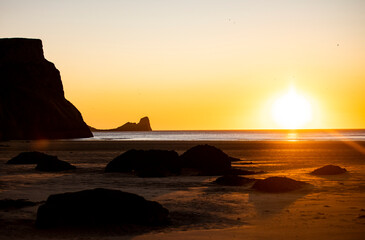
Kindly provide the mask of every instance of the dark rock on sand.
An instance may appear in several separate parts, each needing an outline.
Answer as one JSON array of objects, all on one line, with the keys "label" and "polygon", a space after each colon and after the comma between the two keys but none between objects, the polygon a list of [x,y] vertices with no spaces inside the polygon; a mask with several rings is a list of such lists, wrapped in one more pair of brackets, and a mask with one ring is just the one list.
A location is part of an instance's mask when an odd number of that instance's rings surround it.
[{"label": "dark rock on sand", "polygon": [[159,150],[136,150],[132,149],[124,153],[117,157],[107,164],[104,172],[135,172],[138,176],[143,177],[165,177],[171,175],[175,175],[180,173],[180,165],[178,155],[175,151]]},{"label": "dark rock on sand", "polygon": [[12,38],[10,39],[0,39],[0,140],[41,139],[72,138],[92,137],[92,134],[88,127],[85,123],[79,111],[68,101],[64,98],[64,92],[59,71],[55,68],[54,64],[48,61],[44,58],[41,40],[37,39]]},{"label": "dark rock on sand", "polygon": [[194,169],[198,170],[200,175],[223,175],[229,173],[231,169],[231,158],[221,150],[213,146],[207,145],[200,145],[193,147],[188,150],[180,156],[181,162],[183,168]]},{"label": "dark rock on sand", "polygon": [[319,168],[311,172],[311,174],[318,175],[334,175],[341,174],[347,172],[347,170],[338,166],[332,165],[326,165],[326,166]]},{"label": "dark rock on sand", "polygon": [[245,185],[252,182],[256,180],[257,179],[254,179],[242,177],[235,175],[225,175],[223,176],[218,178],[214,181],[216,184],[228,186],[240,186]]},{"label": "dark rock on sand", "polygon": [[38,163],[35,169],[40,171],[53,172],[69,170],[75,169],[76,167],[72,165],[67,162],[60,160],[55,156],[47,155],[47,158],[43,159],[40,161]]},{"label": "dark rock on sand", "polygon": [[54,157],[41,152],[38,152],[34,151],[32,152],[23,152],[6,162],[6,164],[37,164],[41,161],[46,161],[49,159],[51,159],[51,161]]},{"label": "dark rock on sand", "polygon": [[36,168],[34,169],[41,171],[47,171],[51,172],[68,170],[75,169],[76,167],[64,161],[58,159],[58,157],[39,152],[33,151],[35,152],[24,152],[11,159],[6,163],[9,164],[37,164]]},{"label": "dark rock on sand", "polygon": [[142,197],[135,194],[114,190],[98,188],[94,189],[53,195],[49,196],[45,204],[40,206],[37,213],[36,226],[39,228],[49,228],[63,226],[84,226],[89,227],[116,224],[157,225],[163,225],[167,223],[169,211],[156,202],[146,200]]},{"label": "dark rock on sand", "polygon": [[17,200],[11,199],[3,199],[1,200],[0,201],[0,210],[8,210],[21,208],[33,206],[37,205],[39,203],[29,201],[25,199],[15,199]]},{"label": "dark rock on sand", "polygon": [[252,188],[262,192],[275,193],[289,192],[292,191],[299,189],[305,186],[307,183],[299,181],[284,177],[270,177],[263,180],[257,180],[253,186],[252,187]]}]

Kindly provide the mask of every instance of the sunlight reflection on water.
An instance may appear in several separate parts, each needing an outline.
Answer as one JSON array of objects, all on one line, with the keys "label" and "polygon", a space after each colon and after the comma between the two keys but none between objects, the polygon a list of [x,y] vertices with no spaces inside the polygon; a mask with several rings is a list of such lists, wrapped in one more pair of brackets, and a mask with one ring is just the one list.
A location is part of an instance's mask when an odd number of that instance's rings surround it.
[{"label": "sunlight reflection on water", "polygon": [[101,132],[93,132],[94,138],[76,139],[74,140],[93,141],[97,140],[104,141],[181,141],[311,141],[309,140],[318,141],[365,141],[365,130],[335,130],[337,131],[329,130],[230,130],[224,131],[218,130],[220,131],[161,131],[139,132],[115,132],[111,131]]},{"label": "sunlight reflection on water", "polygon": [[288,133],[287,137],[288,141],[297,141],[297,133]]}]

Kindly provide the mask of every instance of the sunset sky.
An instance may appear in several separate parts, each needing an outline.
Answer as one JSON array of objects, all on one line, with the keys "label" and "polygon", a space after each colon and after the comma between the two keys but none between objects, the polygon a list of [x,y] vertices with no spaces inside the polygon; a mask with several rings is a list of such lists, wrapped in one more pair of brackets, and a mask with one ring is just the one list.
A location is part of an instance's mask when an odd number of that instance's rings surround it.
[{"label": "sunset sky", "polygon": [[318,0],[296,1],[291,0],[253,1],[208,0],[204,1],[146,0],[121,1],[63,0],[0,0],[0,38],[15,37],[38,38],[43,41],[45,57],[60,70],[66,96],[81,112],[87,124],[97,128],[114,128],[128,121],[135,122],[144,116],[149,116],[154,130],[235,129],[268,129],[284,127],[276,122],[272,112],[274,103],[292,89],[311,105],[311,118],[301,127],[306,128],[365,128],[365,0]]}]

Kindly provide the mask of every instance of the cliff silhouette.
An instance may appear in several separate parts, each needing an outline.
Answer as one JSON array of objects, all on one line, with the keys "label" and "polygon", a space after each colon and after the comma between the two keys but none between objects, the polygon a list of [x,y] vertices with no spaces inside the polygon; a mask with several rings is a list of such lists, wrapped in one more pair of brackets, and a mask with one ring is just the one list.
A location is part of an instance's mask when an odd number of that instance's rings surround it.
[{"label": "cliff silhouette", "polygon": [[12,38],[0,39],[0,140],[41,139],[54,139],[75,138],[92,137],[93,135],[83,120],[82,116],[75,106],[64,97],[64,92],[60,74],[55,65],[44,58],[42,45],[42,41],[38,39]]},{"label": "cliff silhouette", "polygon": [[94,128],[89,126],[90,130],[93,131],[152,131],[152,129],[150,125],[150,122],[148,117],[142,117],[138,123],[136,123],[128,122],[121,126],[113,129],[108,129],[102,130]]}]

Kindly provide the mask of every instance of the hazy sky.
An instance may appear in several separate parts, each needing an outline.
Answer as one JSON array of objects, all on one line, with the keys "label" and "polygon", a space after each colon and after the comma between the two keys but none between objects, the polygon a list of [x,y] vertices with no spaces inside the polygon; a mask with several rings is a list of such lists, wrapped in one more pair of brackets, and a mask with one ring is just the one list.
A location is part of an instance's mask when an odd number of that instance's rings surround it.
[{"label": "hazy sky", "polygon": [[140,117],[150,116],[153,129],[244,129],[277,128],[271,113],[273,102],[294,86],[297,92],[306,98],[312,106],[312,119],[304,128],[365,128],[365,0],[326,0],[236,1],[222,0],[192,1],[156,0],[104,1],[0,0],[0,37],[25,37],[42,39],[46,58],[60,70],[66,96],[80,111],[88,124],[98,128],[110,128],[119,126],[128,121],[138,121]]}]

